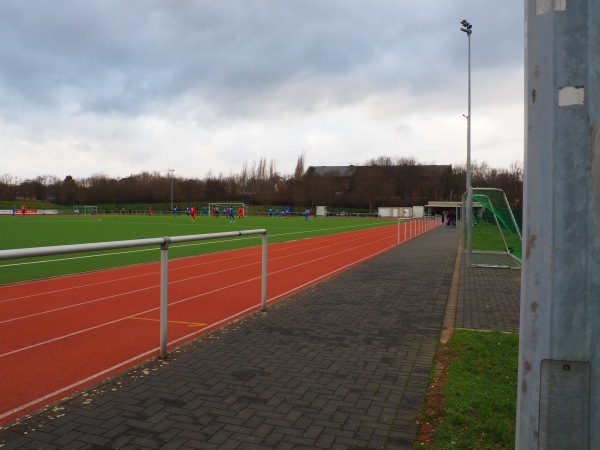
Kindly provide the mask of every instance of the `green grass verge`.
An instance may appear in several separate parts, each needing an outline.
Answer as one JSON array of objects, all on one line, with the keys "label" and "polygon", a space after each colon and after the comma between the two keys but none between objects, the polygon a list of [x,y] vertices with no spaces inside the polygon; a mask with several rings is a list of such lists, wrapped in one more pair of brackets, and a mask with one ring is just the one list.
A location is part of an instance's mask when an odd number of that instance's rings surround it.
[{"label": "green grass verge", "polygon": [[[505,252],[507,250],[497,225],[482,221],[477,226],[472,227],[472,250]],[[517,255],[520,255],[521,245],[518,235],[511,235],[506,229],[505,232],[506,245],[512,248]]]},{"label": "green grass verge", "polygon": [[[0,216],[0,250],[73,244],[213,233],[264,228],[268,233],[268,244],[394,224],[395,220],[339,218],[305,220],[301,217],[284,219],[261,217],[247,217],[232,223],[223,217],[217,219],[203,216],[197,217],[195,222],[185,215],[179,216],[107,215],[47,216]],[[135,248],[88,254],[77,254],[21,260],[0,261],[0,284],[134,264],[157,261],[160,257],[160,249],[156,246],[151,248]],[[262,242],[259,235],[239,238],[172,244],[169,252],[170,258],[182,257],[252,246],[258,246]]]},{"label": "green grass verge", "polygon": [[415,448],[426,449],[514,449],[516,410],[518,349],[518,333],[485,332],[466,330],[457,330],[449,343],[449,362],[447,378],[440,391],[441,399],[440,408],[433,417],[421,417],[419,422],[434,421],[438,424],[433,432],[433,444],[416,443]]}]

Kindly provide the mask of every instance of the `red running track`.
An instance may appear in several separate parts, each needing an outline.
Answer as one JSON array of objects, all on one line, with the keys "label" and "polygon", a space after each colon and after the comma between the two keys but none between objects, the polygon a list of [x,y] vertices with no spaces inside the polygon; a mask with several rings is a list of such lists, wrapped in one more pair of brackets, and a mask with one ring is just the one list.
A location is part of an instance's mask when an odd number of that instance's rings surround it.
[{"label": "red running track", "polygon": [[[13,420],[158,355],[159,333],[160,267],[158,262],[19,284],[0,286],[0,424]],[[260,308],[261,286],[261,246],[169,261],[168,349],[172,348]],[[398,226],[394,225],[277,244],[268,245],[267,302],[272,303],[388,249],[398,243]],[[400,242],[423,232],[409,231],[400,229]]]}]

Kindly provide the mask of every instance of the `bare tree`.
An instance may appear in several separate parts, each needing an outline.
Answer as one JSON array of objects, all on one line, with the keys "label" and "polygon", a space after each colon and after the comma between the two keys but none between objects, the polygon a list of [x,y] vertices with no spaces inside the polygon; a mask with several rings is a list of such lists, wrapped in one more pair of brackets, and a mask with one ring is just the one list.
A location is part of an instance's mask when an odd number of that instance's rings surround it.
[{"label": "bare tree", "polygon": [[395,165],[398,166],[414,166],[419,165],[419,164],[415,157],[398,157],[396,160]]},{"label": "bare tree", "polygon": [[[278,173],[275,160],[260,159],[249,164],[245,161],[239,176],[232,172],[226,178],[221,174],[215,176],[209,171],[204,179],[191,178],[187,179],[174,178],[174,200],[179,202],[231,200],[239,196],[268,206],[274,202],[291,202],[298,206],[321,204],[331,206],[357,206],[375,208],[378,204],[391,202],[419,204],[431,200],[459,200],[465,189],[466,169],[464,165],[450,166],[423,165],[413,157],[398,157],[380,156],[369,160],[363,165],[357,165],[343,175],[339,173],[317,174],[313,168],[306,169],[305,152],[301,151],[293,175],[287,176]],[[120,180],[104,174],[94,174],[88,178],[75,180],[71,175],[62,180],[54,176],[44,175],[32,179],[22,180],[9,174],[0,175],[0,199],[32,198],[65,204],[148,203],[169,202],[171,193],[171,178],[166,174],[156,171],[133,174]],[[503,189],[511,205],[516,208],[522,206],[523,186],[523,165],[515,161],[508,169],[490,167],[487,163],[473,163],[473,186],[478,187],[497,187]]]},{"label": "bare tree", "polygon": [[379,156],[379,157],[368,160],[365,164],[367,166],[377,166],[386,167],[395,166],[394,162],[392,158],[388,156]]},{"label": "bare tree", "polygon": [[304,151],[302,151],[298,158],[294,173],[294,180],[299,181],[301,181],[305,168],[305,155]]},{"label": "bare tree", "polygon": [[303,203],[305,198],[304,193],[303,179],[305,168],[305,155],[303,150],[298,158],[293,177],[289,182],[290,186],[291,196],[295,205],[300,207]]},{"label": "bare tree", "polygon": [[354,180],[354,188],[353,192],[356,198],[362,202],[368,204],[368,208],[372,210],[376,207],[379,199],[384,199],[394,194],[394,179],[386,176],[385,172],[383,167],[376,165],[371,165],[358,168]]},{"label": "bare tree", "polygon": [[247,161],[244,161],[241,172],[238,179],[239,186],[240,190],[243,195],[247,195],[249,192],[248,193],[249,174]]}]

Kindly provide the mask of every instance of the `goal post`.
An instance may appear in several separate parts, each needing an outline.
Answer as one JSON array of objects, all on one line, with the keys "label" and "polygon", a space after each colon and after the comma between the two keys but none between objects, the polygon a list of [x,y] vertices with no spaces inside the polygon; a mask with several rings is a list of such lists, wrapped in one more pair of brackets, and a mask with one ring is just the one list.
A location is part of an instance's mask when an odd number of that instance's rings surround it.
[{"label": "goal post", "polygon": [[233,208],[233,215],[238,218],[238,212],[241,207],[243,216],[244,218],[246,214],[246,210],[244,202],[208,202],[208,213],[211,217],[213,214],[213,208],[218,208],[219,215],[225,215],[225,211],[229,208]]},{"label": "goal post", "polygon": [[513,267],[520,265],[522,258],[522,240],[520,228],[516,221],[505,194],[503,190],[498,188],[473,188],[473,221],[472,244],[473,265],[478,266]]}]

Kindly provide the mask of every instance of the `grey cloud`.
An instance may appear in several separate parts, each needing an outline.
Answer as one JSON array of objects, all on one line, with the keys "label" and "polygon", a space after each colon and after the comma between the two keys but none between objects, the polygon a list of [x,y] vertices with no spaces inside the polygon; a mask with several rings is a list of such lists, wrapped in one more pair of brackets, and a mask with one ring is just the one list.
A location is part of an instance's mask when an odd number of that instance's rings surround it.
[{"label": "grey cloud", "polygon": [[[44,161],[45,155],[71,148],[86,163],[96,157],[116,172],[121,160],[128,159],[121,172],[170,165],[177,152],[162,155],[173,141],[190,153],[180,155],[185,161],[202,152],[199,165],[226,173],[241,160],[281,155],[293,169],[299,148],[307,148],[307,154],[350,159],[339,163],[364,160],[349,150],[379,152],[383,144],[398,148],[396,137],[384,136],[388,130],[401,131],[415,153],[432,146],[419,140],[421,124],[450,118],[449,132],[454,133],[454,117],[463,126],[461,114],[466,110],[466,37],[458,28],[463,17],[473,23],[472,50],[476,117],[484,97],[477,89],[485,89],[485,102],[495,107],[501,94],[514,91],[513,84],[496,89],[523,66],[523,9],[521,0],[499,2],[424,0],[224,0],[7,0],[0,2],[0,125],[5,125],[3,143],[21,149],[15,171],[35,161]],[[443,156],[447,157],[450,140],[443,139]],[[11,126],[20,133],[13,138],[5,132]],[[69,156],[64,164],[77,159]],[[32,148],[44,150],[36,155]]]},{"label": "grey cloud", "polygon": [[[25,108],[59,108],[68,92],[83,113],[136,115],[185,95],[197,96],[200,101],[212,103],[225,114],[253,109],[245,101],[252,103],[287,85],[303,81],[316,84],[329,83],[332,87],[324,91],[335,94],[338,77],[356,80],[350,84],[358,97],[363,91],[384,90],[402,83],[423,87],[432,86],[457,72],[456,61],[464,60],[464,44],[457,36],[461,11],[449,2],[427,0],[417,3],[407,0],[367,2],[342,0],[284,1],[275,0],[197,1],[46,1],[36,0],[24,2],[14,0],[0,4],[0,17],[4,18],[0,38],[0,52],[6,64],[0,74],[9,100]],[[509,41],[513,37],[501,29],[514,15],[506,5],[519,2],[511,1],[501,6],[490,4],[491,23],[499,26],[496,32],[478,26],[479,17],[472,18],[478,43],[473,49],[486,64],[512,62],[515,56]],[[349,96],[342,96],[339,101],[343,104]],[[315,97],[315,104],[323,103]]]}]

